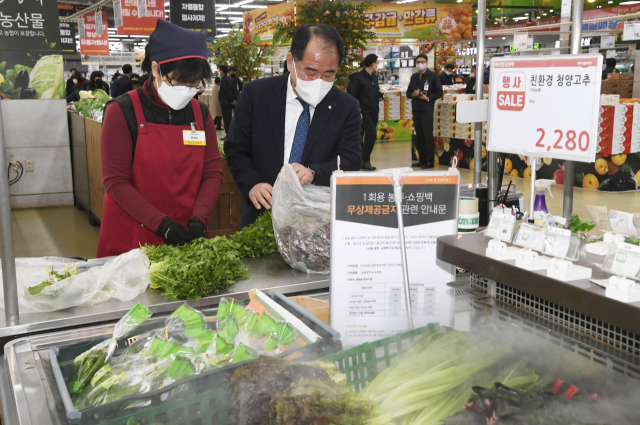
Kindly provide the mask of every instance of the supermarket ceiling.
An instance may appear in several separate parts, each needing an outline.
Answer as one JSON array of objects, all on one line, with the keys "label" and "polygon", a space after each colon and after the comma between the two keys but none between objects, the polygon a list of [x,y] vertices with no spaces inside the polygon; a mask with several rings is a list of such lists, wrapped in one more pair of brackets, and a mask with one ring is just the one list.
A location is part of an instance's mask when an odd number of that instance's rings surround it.
[{"label": "supermarket ceiling", "polygon": [[[561,0],[488,0],[487,5],[487,25],[524,20],[546,19],[560,14]],[[219,34],[224,34],[235,26],[242,27],[242,13],[250,10],[264,8],[286,0],[216,0],[216,21]],[[640,4],[640,0],[585,0],[584,5],[585,10],[614,7],[619,5]],[[79,10],[97,3],[101,0],[59,0],[58,3],[74,5]],[[475,10],[477,7],[477,1],[461,0],[434,0],[439,4],[472,4]],[[108,1],[103,7],[107,9],[108,23],[110,28],[114,27],[112,2]],[[424,0],[376,0],[391,3],[401,3],[418,2]],[[157,0],[165,2],[165,11],[167,20],[171,20],[168,0]]]}]

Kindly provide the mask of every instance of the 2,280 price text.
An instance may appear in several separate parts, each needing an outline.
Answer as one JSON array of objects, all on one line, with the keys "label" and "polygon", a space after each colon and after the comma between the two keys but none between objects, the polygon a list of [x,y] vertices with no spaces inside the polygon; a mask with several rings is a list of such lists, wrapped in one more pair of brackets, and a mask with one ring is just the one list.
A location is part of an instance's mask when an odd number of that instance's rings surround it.
[{"label": "2,280 price text", "polygon": [[589,151],[590,139],[588,132],[584,131],[579,133],[573,130],[566,131],[566,133],[561,130],[557,129],[553,131],[553,135],[549,135],[549,140],[545,140],[546,133],[543,128],[538,128],[537,131],[540,135],[539,139],[536,144],[536,147],[551,151],[551,149],[558,150],[563,150],[574,151],[578,149],[583,152]]}]

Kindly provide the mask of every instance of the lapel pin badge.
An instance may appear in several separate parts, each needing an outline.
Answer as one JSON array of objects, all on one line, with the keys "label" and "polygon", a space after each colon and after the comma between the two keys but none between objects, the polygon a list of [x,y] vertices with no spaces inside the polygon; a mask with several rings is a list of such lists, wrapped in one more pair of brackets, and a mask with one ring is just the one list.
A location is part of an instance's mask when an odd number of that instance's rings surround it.
[{"label": "lapel pin badge", "polygon": [[330,106],[329,104],[328,109],[331,109],[331,105]]}]

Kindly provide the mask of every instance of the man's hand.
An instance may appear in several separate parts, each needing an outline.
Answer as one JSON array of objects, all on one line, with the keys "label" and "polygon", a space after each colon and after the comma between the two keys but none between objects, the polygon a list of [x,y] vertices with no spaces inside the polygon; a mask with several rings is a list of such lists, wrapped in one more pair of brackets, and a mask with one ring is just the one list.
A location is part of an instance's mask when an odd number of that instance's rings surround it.
[{"label": "man's hand", "polygon": [[236,106],[237,104],[236,100],[235,102],[234,100],[232,103],[233,106]]},{"label": "man's hand", "polygon": [[255,208],[259,210],[263,207],[267,210],[271,209],[272,196],[273,188],[270,184],[266,183],[261,183],[254,186],[251,190],[249,194],[249,198],[255,207]]},{"label": "man's hand", "polygon": [[291,164],[296,172],[299,179],[301,185],[304,185],[313,181],[315,177],[313,173],[309,168],[297,163]]},{"label": "man's hand", "polygon": [[419,97],[419,99],[423,100],[428,102],[429,100],[429,99],[425,94],[421,93]]},{"label": "man's hand", "polygon": [[420,96],[420,92],[417,88],[415,91],[414,89],[413,96],[414,97],[419,98]]}]

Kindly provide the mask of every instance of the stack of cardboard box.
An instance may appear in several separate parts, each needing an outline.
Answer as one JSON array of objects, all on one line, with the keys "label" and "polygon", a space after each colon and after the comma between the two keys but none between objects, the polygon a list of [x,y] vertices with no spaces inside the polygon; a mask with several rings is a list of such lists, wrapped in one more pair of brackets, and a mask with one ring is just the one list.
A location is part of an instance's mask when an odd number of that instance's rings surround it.
[{"label": "stack of cardboard box", "polygon": [[628,98],[632,97],[633,87],[633,73],[609,73],[606,80],[602,81],[601,86],[601,94],[618,94],[622,98]]},{"label": "stack of cardboard box", "polygon": [[380,101],[380,109],[378,119],[381,120],[392,120],[411,119],[411,100],[406,98],[406,91],[402,90],[391,92],[385,93],[385,98]]},{"label": "stack of cardboard box", "polygon": [[601,105],[598,134],[598,152],[605,156],[640,152],[640,104],[610,104],[608,105]]},{"label": "stack of cardboard box", "polygon": [[[436,100],[434,112],[434,137],[443,137],[463,139],[474,139],[475,124],[471,123],[464,124],[456,122],[455,115],[455,111],[457,102],[462,101],[472,100],[476,97],[474,95],[456,94],[445,94],[443,100]],[[483,124],[483,140],[486,140],[486,131]]]}]

